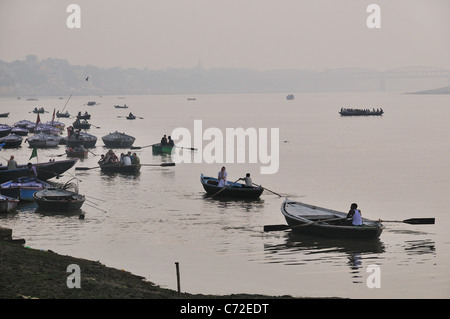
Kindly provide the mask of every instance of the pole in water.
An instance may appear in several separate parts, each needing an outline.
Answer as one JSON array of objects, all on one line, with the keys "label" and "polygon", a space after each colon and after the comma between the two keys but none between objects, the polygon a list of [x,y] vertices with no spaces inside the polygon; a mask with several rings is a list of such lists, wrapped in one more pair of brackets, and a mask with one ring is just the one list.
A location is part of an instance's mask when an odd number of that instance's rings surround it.
[{"label": "pole in water", "polygon": [[179,262],[175,262],[176,268],[177,281],[177,285],[178,295],[182,294],[181,293],[180,288],[180,279],[179,266]]}]

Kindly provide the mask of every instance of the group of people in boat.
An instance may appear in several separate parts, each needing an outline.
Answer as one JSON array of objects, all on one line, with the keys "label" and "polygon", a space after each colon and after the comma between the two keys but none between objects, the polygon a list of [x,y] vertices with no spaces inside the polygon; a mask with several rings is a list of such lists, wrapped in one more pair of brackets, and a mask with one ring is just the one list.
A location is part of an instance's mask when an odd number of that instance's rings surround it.
[{"label": "group of people in boat", "polygon": [[369,108],[362,109],[344,108],[341,108],[341,112],[348,113],[368,113],[366,114],[375,113],[381,113],[383,112],[382,108],[378,109],[377,107],[376,111],[374,107],[372,110],[372,112]]},{"label": "group of people in boat", "polygon": [[161,140],[161,146],[168,146],[175,147],[174,142],[171,138],[171,136],[168,136],[164,135]]},{"label": "group of people in boat", "polygon": [[99,166],[106,165],[120,164],[123,165],[135,165],[140,164],[140,160],[136,153],[131,153],[131,151],[128,151],[128,153],[121,153],[120,158],[115,154],[113,150],[109,150],[106,154],[107,155],[102,154],[100,159],[98,162]]}]

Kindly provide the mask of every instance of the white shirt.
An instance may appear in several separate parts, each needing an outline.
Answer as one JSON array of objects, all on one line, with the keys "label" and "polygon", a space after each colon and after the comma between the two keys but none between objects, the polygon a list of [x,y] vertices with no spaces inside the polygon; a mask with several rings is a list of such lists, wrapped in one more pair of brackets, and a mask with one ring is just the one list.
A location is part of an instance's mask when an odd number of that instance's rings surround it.
[{"label": "white shirt", "polygon": [[133,164],[131,162],[131,160],[129,156],[124,156],[123,159],[123,165],[129,165]]},{"label": "white shirt", "polygon": [[219,177],[219,182],[218,187],[222,187],[226,186],[227,180],[227,173],[225,170],[222,175],[222,171],[220,171],[218,175]]},{"label": "white shirt", "polygon": [[358,209],[355,209],[355,212],[353,216],[352,224],[356,226],[362,225],[362,220],[360,212]]}]

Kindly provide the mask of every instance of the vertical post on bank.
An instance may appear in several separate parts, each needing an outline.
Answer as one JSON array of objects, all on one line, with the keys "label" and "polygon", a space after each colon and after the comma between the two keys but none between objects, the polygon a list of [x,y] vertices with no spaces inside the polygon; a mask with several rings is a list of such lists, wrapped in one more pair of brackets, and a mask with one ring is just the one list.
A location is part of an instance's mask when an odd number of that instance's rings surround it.
[{"label": "vertical post on bank", "polygon": [[178,295],[182,294],[181,293],[180,286],[180,279],[179,266],[179,262],[175,262],[176,267],[177,283],[177,287]]}]

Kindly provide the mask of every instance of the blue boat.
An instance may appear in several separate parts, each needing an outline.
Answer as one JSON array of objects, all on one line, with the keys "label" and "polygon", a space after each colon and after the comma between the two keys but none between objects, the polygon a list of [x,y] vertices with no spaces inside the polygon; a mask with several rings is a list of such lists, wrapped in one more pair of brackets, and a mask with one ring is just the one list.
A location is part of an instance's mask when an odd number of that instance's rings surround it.
[{"label": "blue boat", "polygon": [[38,191],[42,190],[51,186],[49,183],[40,180],[34,177],[26,177],[20,177],[14,180],[9,181],[4,183],[0,185],[0,191],[3,195],[19,199],[21,201],[34,201],[33,195]]}]

